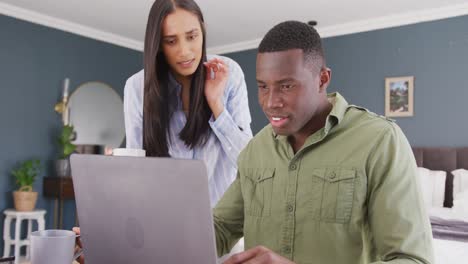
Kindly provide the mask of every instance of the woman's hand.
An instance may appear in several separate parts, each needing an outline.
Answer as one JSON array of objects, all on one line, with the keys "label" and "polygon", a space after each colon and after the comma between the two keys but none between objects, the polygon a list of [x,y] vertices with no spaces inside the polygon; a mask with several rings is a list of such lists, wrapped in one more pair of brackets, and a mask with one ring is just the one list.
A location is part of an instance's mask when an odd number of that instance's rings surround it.
[{"label": "woman's hand", "polygon": [[[80,238],[78,237],[76,240],[75,253],[82,249],[82,246]],[[84,264],[84,254],[80,254],[82,255],[75,261],[77,261],[81,264]],[[78,235],[80,235],[80,228],[78,227],[73,227],[73,232],[74,232]]]},{"label": "woman's hand", "polygon": [[223,60],[216,58],[209,60],[203,64],[206,68],[205,88],[204,92],[209,106],[213,113],[215,119],[223,112],[224,108],[223,97],[225,89],[229,76],[229,71],[228,67]]}]

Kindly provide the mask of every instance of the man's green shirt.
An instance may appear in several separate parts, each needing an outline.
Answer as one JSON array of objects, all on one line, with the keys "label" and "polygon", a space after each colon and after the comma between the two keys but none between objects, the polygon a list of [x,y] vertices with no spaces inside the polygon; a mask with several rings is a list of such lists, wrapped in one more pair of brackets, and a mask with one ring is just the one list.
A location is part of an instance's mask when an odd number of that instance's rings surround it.
[{"label": "man's green shirt", "polygon": [[303,147],[295,153],[285,136],[275,135],[270,124],[258,133],[241,153],[238,159],[238,176],[214,209],[214,214],[217,248],[220,255],[227,253],[240,237],[244,236],[246,249],[262,245],[297,263],[331,264],[376,263],[433,263],[432,237],[428,216],[425,211],[416,176],[416,165],[411,148],[400,128],[393,122],[359,107],[350,105],[336,92],[328,96],[334,107],[327,118],[325,127],[308,137]]}]

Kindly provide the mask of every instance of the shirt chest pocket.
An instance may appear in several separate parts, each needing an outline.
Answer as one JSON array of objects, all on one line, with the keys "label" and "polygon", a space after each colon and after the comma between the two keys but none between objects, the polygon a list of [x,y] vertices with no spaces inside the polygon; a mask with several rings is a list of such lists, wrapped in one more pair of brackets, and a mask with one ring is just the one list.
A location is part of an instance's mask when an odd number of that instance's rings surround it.
[{"label": "shirt chest pocket", "polygon": [[245,207],[245,212],[247,215],[260,216],[269,216],[271,212],[271,208],[273,187],[274,174],[275,170],[268,168],[256,168],[254,169],[247,169],[246,173],[245,182],[243,186],[243,192]]},{"label": "shirt chest pocket", "polygon": [[336,168],[326,168],[314,169],[311,176],[311,196],[310,205],[311,213],[314,219],[326,222],[343,223],[348,223],[350,219],[353,205],[355,185],[356,171],[352,169]]}]

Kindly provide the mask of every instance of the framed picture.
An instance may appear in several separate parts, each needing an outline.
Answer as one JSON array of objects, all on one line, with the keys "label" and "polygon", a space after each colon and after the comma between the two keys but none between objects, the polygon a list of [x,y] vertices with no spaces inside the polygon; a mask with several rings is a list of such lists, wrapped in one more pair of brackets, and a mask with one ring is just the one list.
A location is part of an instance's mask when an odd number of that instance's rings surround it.
[{"label": "framed picture", "polygon": [[407,76],[405,77],[399,77],[385,78],[385,116],[390,117],[406,117],[413,116],[414,112],[414,76]]}]

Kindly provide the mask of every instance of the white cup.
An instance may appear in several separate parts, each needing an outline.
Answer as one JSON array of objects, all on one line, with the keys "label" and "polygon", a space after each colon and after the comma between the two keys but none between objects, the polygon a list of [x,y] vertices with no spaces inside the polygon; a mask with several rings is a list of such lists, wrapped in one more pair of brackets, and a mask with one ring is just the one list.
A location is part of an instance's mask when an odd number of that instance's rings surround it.
[{"label": "white cup", "polygon": [[73,231],[67,230],[44,230],[40,231],[31,232],[31,260],[33,264],[61,264],[70,263],[81,255],[81,252],[74,254],[75,240],[77,236]]},{"label": "white cup", "polygon": [[113,151],[113,156],[124,156],[141,157],[145,157],[146,155],[146,151],[143,149],[122,148],[114,148]]}]

